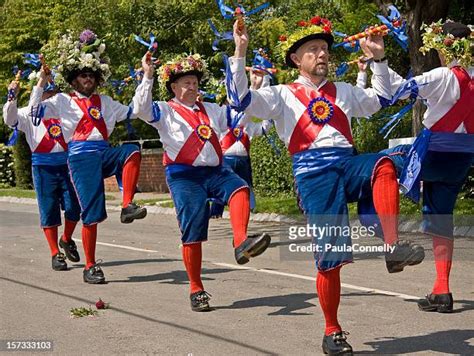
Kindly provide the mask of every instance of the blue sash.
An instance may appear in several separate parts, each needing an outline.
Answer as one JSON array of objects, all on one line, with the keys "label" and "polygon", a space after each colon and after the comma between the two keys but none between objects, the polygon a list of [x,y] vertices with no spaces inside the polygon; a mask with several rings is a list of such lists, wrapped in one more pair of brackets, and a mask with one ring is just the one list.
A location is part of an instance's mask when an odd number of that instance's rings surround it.
[{"label": "blue sash", "polygon": [[421,177],[420,175],[423,161],[428,151],[449,152],[466,152],[474,153],[474,135],[461,133],[439,132],[432,132],[425,127],[418,136],[412,146],[408,154],[408,157],[400,177],[400,186],[403,193],[409,198],[418,203],[420,199],[420,183]]},{"label": "blue sash", "polygon": [[341,159],[353,156],[355,150],[351,147],[346,148],[336,147],[329,147],[325,148],[320,148],[305,150],[292,155],[293,171],[295,176],[301,174],[314,171],[320,171],[336,163]]},{"label": "blue sash", "polygon": [[70,141],[68,144],[69,155],[73,155],[82,153],[102,151],[110,147],[110,144],[106,141],[103,140],[99,141]]},{"label": "blue sash", "polygon": [[62,152],[44,153],[32,153],[31,159],[33,167],[34,166],[42,165],[53,166],[66,165],[67,163],[67,158],[68,154],[67,150]]}]

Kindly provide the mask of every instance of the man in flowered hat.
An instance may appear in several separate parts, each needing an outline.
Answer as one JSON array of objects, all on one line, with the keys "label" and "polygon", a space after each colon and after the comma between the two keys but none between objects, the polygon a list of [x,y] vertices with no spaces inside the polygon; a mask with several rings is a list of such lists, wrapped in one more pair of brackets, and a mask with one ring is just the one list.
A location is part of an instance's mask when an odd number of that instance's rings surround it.
[{"label": "man in flowered hat", "polygon": [[[67,165],[67,146],[62,133],[62,128],[58,119],[52,117],[40,119],[26,107],[17,109],[17,96],[20,88],[18,82],[14,81],[9,85],[12,95],[3,108],[3,117],[7,125],[24,133],[31,152],[33,183],[36,193],[40,217],[40,224],[49,246],[52,259],[52,270],[61,271],[68,269],[65,257],[74,262],[78,262],[80,258],[76,245],[72,238],[75,227],[80,218],[80,207],[73,187],[69,177],[69,171]],[[53,83],[49,83],[45,86],[42,98],[44,100],[56,95],[58,89]],[[58,245],[58,228],[61,224],[61,206],[64,210],[64,231]],[[64,249],[66,256],[59,251],[59,245]]]},{"label": "man in flowered hat", "polygon": [[[418,136],[410,150],[404,147],[409,156],[398,164],[403,167],[400,180],[402,191],[416,202],[420,200],[420,181],[423,181],[423,204],[422,211],[423,217],[422,230],[432,236],[433,249],[436,271],[436,278],[431,293],[417,303],[421,311],[432,311],[444,313],[453,311],[453,298],[449,288],[449,276],[451,268],[453,252],[453,212],[458,194],[468,175],[474,156],[474,87],[473,72],[474,34],[472,27],[450,21],[443,23],[439,22],[421,26],[425,31],[422,36],[423,44],[419,51],[425,53],[432,49],[437,50],[442,66],[408,80],[391,71],[392,92],[400,98],[405,98],[415,91],[427,106],[423,121],[424,128]],[[370,50],[362,46],[366,53],[370,55]],[[397,161],[404,155],[399,155]]]},{"label": "man in flowered hat", "polygon": [[[36,106],[44,117],[60,118],[63,129],[63,137],[69,148],[68,163],[70,174],[81,208],[81,218],[83,222],[82,239],[86,261],[83,276],[84,282],[94,284],[104,283],[105,279],[102,269],[96,262],[95,253],[97,234],[97,225],[107,217],[105,207],[104,178],[121,173],[123,182],[123,202],[121,214],[121,223],[127,223],[146,217],[146,210],[132,202],[139,173],[141,155],[136,145],[125,145],[118,147],[110,147],[108,140],[117,122],[136,116],[136,112],[130,107],[112,100],[109,96],[99,95],[96,91],[100,84],[104,83],[110,74],[108,59],[104,54],[105,44],[100,41],[93,32],[86,30],[81,35],[79,41],[73,40],[71,36],[64,36],[53,48],[59,55],[57,62],[51,61],[56,67],[58,74],[54,80],[62,85],[66,81],[74,90],[69,94],[61,93],[41,103],[43,86],[48,80],[43,68],[40,80],[31,95],[30,106],[33,110]],[[134,102],[138,101],[134,96]]]},{"label": "man in flowered hat", "polygon": [[[248,43],[248,36],[245,27],[240,29],[237,21],[234,25],[235,55],[229,60],[239,100],[232,96],[232,104],[249,115],[261,118],[273,118],[279,136],[287,146],[292,158],[296,187],[301,206],[311,227],[327,227],[323,229],[314,229],[315,260],[318,271],[316,282],[317,293],[326,321],[326,326],[322,346],[324,352],[331,354],[352,354],[352,350],[338,321],[337,313],[341,292],[340,270],[343,265],[352,262],[351,235],[342,231],[350,231],[347,203],[356,201],[366,206],[374,205],[382,225],[386,247],[386,263],[388,271],[392,273],[402,271],[406,266],[420,263],[424,257],[424,249],[407,241],[399,241],[397,223],[399,207],[398,187],[394,165],[388,157],[382,154],[355,154],[350,124],[351,117],[370,116],[382,108],[391,97],[389,75],[382,37],[370,36],[366,42],[373,52],[374,63],[373,72],[373,89],[363,89],[344,83],[327,81],[330,49],[334,41],[330,21],[317,16],[308,21],[299,21],[299,27],[290,36],[281,36],[280,51],[287,65],[300,71],[298,79],[293,84],[272,86],[254,91],[247,89],[247,79],[245,75],[245,56]],[[228,93],[234,89],[228,86]]]},{"label": "man in flowered hat", "polygon": [[[172,98],[167,102],[144,101],[140,103],[141,107],[140,111],[149,111],[147,122],[157,129],[165,151],[163,161],[166,168],[166,179],[175,205],[181,235],[183,259],[190,283],[190,297],[192,311],[209,311],[209,295],[204,289],[201,279],[202,242],[207,240],[208,233],[209,209],[207,202],[208,198],[216,198],[229,205],[231,223],[234,236],[233,241],[236,263],[243,264],[264,252],[270,243],[270,237],[267,233],[259,236],[247,236],[247,227],[250,213],[249,188],[246,182],[229,169],[222,165],[223,158],[218,134],[227,130],[226,107],[211,103],[198,101],[199,87],[200,81],[207,76],[207,63],[197,54],[179,56],[163,65],[159,71],[160,84],[167,89]],[[144,59],[142,63],[145,74],[142,84],[144,90],[150,93],[153,82],[153,67]],[[143,95],[145,99],[150,95]]]}]

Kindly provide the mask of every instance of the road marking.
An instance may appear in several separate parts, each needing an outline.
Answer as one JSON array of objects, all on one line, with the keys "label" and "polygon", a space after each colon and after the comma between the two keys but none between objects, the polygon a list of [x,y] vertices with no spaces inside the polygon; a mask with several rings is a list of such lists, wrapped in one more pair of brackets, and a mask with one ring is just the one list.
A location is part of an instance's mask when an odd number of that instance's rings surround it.
[{"label": "road marking", "polygon": [[[247,267],[224,263],[210,262],[213,264],[218,266],[231,268],[238,269],[243,269],[258,272],[294,278],[311,281],[315,282],[315,277],[307,276],[296,274],[283,272],[272,270]],[[341,287],[345,288],[361,291],[369,293],[386,295],[398,297],[404,299],[412,300],[416,300],[420,299],[419,297],[395,292],[377,289],[363,287],[355,285],[345,283],[341,283]]]},{"label": "road marking", "polygon": [[[236,265],[227,263],[222,263],[204,260],[203,262],[209,263],[217,266],[231,268],[237,270],[246,270],[263,273],[293,278],[315,282],[315,277],[277,271]],[[369,288],[345,283],[341,283],[341,287],[364,292],[371,294],[380,294],[390,296],[392,296],[406,300],[416,300],[420,299],[419,297],[391,291]],[[144,249],[121,245],[101,242],[97,242],[98,245],[113,247],[141,252],[154,253],[158,253],[160,251]],[[80,239],[74,239],[76,242],[81,243]]]}]

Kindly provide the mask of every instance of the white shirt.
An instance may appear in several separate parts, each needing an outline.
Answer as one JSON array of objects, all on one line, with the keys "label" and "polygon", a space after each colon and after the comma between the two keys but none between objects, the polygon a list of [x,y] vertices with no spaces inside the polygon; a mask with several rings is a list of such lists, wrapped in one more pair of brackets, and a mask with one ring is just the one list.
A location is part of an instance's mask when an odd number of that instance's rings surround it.
[{"label": "white shirt", "polygon": [[[45,126],[41,121],[38,126],[35,126],[30,115],[30,110],[26,107],[18,109],[16,100],[6,102],[3,108],[3,116],[5,124],[13,128],[16,124],[19,131],[24,132],[28,144],[32,152],[34,152],[43,139],[45,135],[49,135]],[[50,152],[54,153],[57,152],[64,152],[63,147],[57,142],[56,142]]]},{"label": "white shirt", "polygon": [[[278,134],[287,147],[298,120],[307,108],[303,105],[285,85],[278,85],[264,88],[251,92],[252,97],[250,105],[245,110],[247,115],[265,119],[273,119]],[[350,118],[370,116],[382,108],[377,95],[387,98],[391,98],[390,91],[390,79],[387,63],[375,63],[373,73],[373,88],[363,89],[341,82],[334,82],[337,90],[335,103],[346,114],[350,127]],[[334,147],[353,147],[343,134],[328,124],[326,124],[309,148]],[[229,61],[241,101],[248,92],[247,78],[245,74],[245,59],[231,57]],[[305,77],[300,76],[296,82],[318,90],[328,81],[323,81],[319,87],[315,85]]]},{"label": "white shirt", "polygon": [[356,86],[362,89],[364,89],[366,88],[367,78],[367,73],[365,72],[361,72],[359,71],[357,75]]},{"label": "white shirt", "polygon": [[[167,102],[160,101],[156,102],[160,110],[160,120],[153,122],[151,91],[153,84],[153,79],[144,78],[142,81],[142,87],[136,89],[140,91],[140,108],[141,118],[157,130],[164,149],[170,159],[174,161],[185,143],[194,130],[178,113],[169,106]],[[214,103],[202,102],[204,106],[212,128],[218,135],[227,131],[226,107],[218,105]],[[210,141],[206,141],[202,150],[193,163],[193,166],[216,166],[220,164],[219,157]],[[176,99],[171,99],[175,102],[191,110],[198,109],[197,105],[190,107],[183,104]],[[144,93],[149,91],[150,95]]]},{"label": "white shirt", "polygon": [[[41,99],[43,92],[42,88],[35,86],[31,94],[29,105],[30,108],[41,103],[45,107],[45,118],[51,117],[60,118],[64,137],[66,142],[70,142],[74,134],[75,129],[83,117],[84,114],[79,106],[69,94],[59,93],[52,97],[42,102]],[[129,106],[120,103],[105,95],[100,95],[101,105],[101,112],[104,119],[109,137],[114,129],[117,122],[123,121],[127,118],[127,114],[129,110]],[[86,141],[101,141],[105,139],[95,126]],[[133,100],[133,111],[130,118],[136,118],[138,115],[138,100],[137,93],[139,92],[138,87]],[[86,98],[79,93],[75,92],[78,98]]]},{"label": "white shirt", "polygon": [[[424,101],[427,107],[424,116],[423,125],[429,129],[446,114],[454,105],[459,100],[461,93],[459,83],[454,73],[447,67],[439,67],[413,78],[418,85],[419,91],[419,95]],[[392,87],[392,95],[395,93],[399,86],[406,82],[406,80],[389,68]],[[457,133],[467,133],[463,123],[454,131]],[[474,67],[471,67],[466,70],[472,79]]]},{"label": "white shirt", "polygon": [[[269,131],[272,125],[272,122],[268,120],[265,120],[261,122],[256,122],[248,121],[243,125],[239,125],[239,127],[243,128],[243,132],[247,134],[250,141],[255,137],[263,135],[264,130],[266,134]],[[224,155],[243,156],[248,156],[248,152],[242,142],[238,140],[230,147],[225,151]],[[230,131],[228,130],[220,135],[220,140],[222,140],[227,134]]]}]

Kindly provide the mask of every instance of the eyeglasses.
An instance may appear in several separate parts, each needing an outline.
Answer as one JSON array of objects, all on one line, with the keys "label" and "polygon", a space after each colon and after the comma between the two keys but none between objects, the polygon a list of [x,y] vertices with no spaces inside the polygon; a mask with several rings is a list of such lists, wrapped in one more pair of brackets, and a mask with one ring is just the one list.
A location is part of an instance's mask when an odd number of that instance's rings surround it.
[{"label": "eyeglasses", "polygon": [[94,73],[82,73],[77,77],[80,77],[82,79],[90,78],[91,79],[95,79],[96,77]]}]

